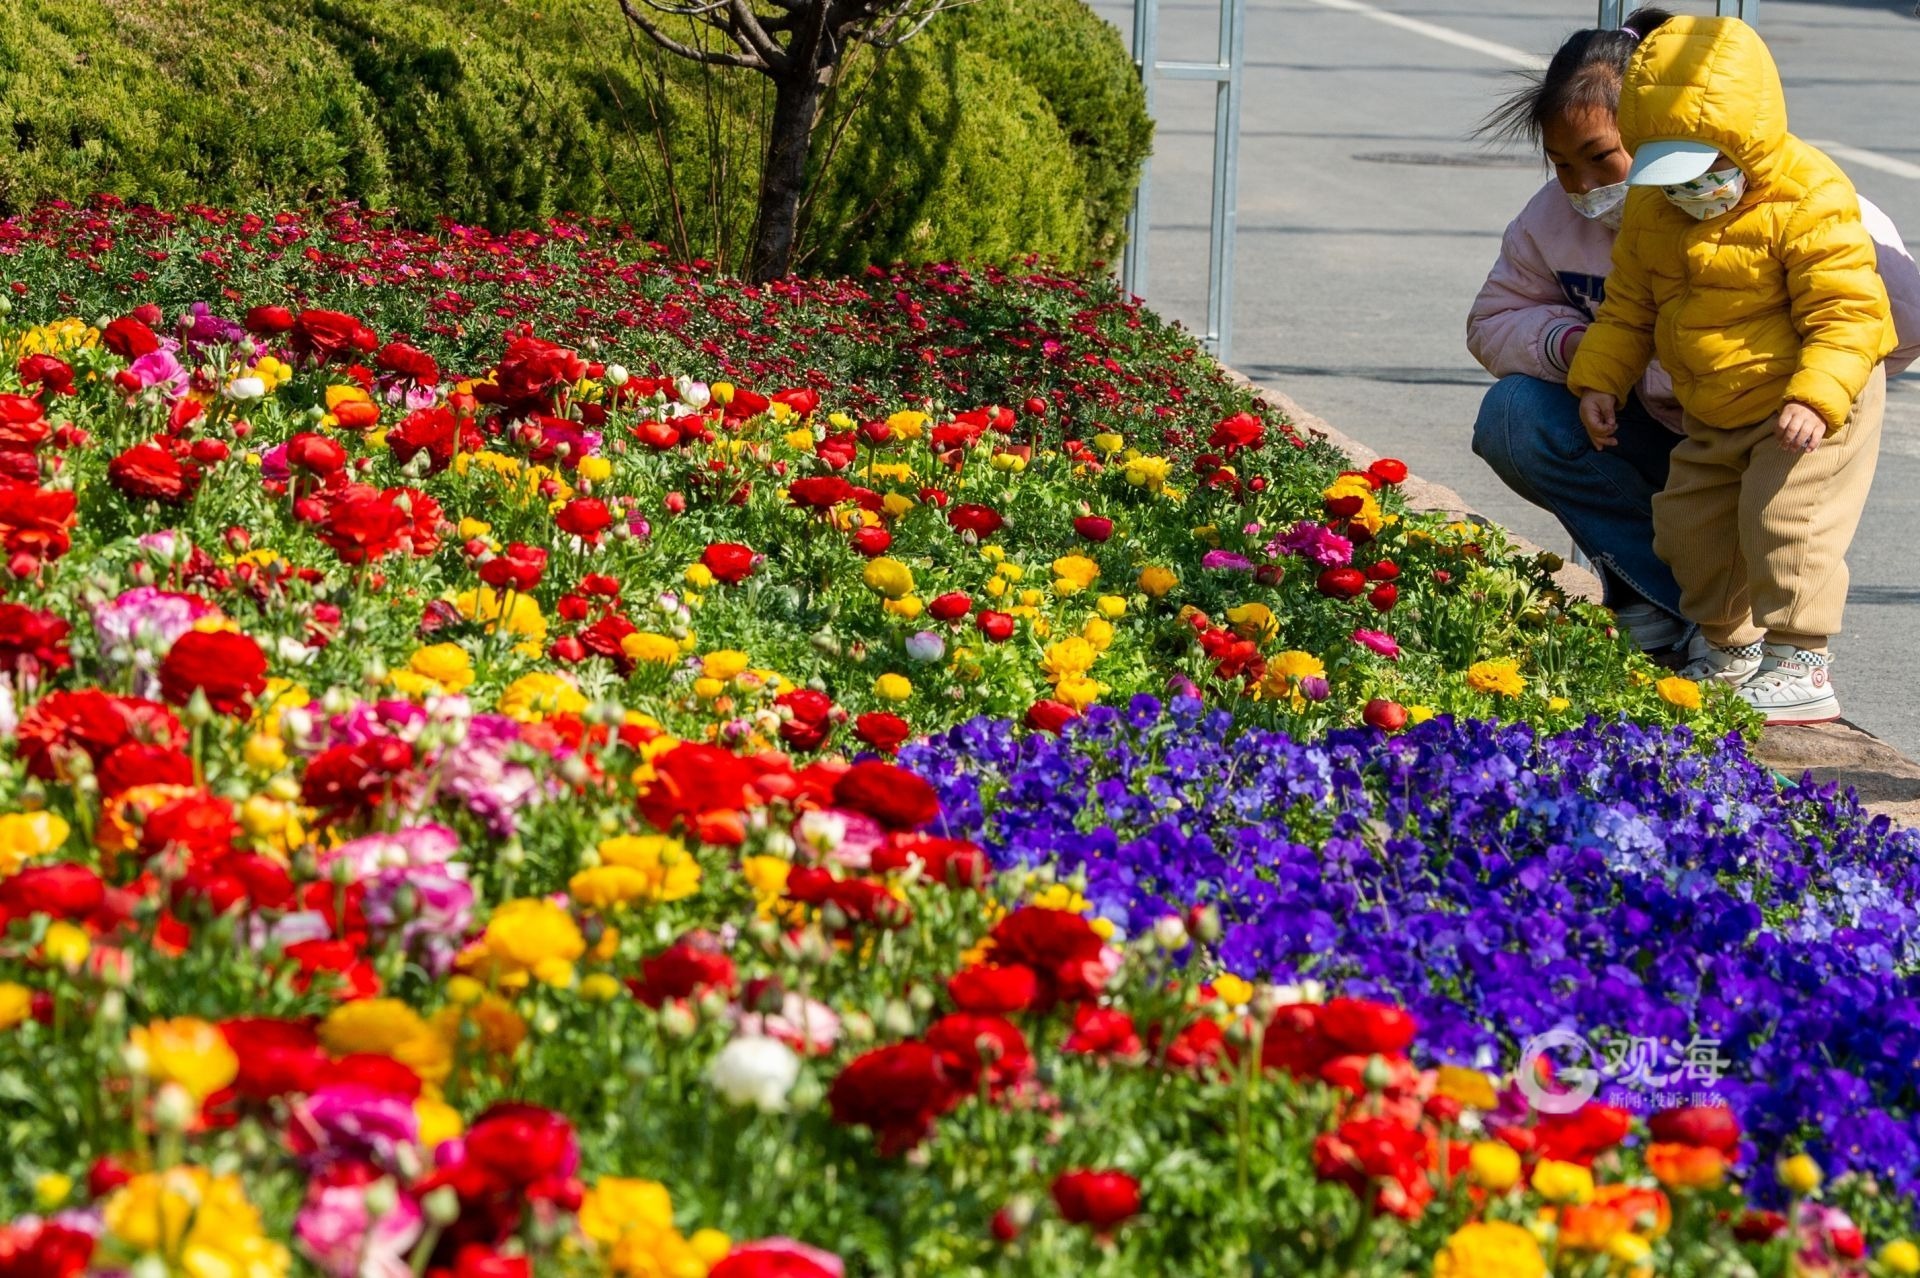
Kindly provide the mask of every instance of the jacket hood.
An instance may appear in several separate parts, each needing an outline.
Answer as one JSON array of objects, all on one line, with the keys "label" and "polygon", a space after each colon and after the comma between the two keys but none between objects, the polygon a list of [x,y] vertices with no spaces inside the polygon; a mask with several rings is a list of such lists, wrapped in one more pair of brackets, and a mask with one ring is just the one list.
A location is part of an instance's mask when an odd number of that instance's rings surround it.
[{"label": "jacket hood", "polygon": [[1684,16],[1665,21],[1641,42],[1624,73],[1618,122],[1624,148],[1631,154],[1650,141],[1685,140],[1711,144],[1733,159],[1747,175],[1749,186],[1764,186],[1788,136],[1786,101],[1777,68],[1759,33],[1739,19]]}]

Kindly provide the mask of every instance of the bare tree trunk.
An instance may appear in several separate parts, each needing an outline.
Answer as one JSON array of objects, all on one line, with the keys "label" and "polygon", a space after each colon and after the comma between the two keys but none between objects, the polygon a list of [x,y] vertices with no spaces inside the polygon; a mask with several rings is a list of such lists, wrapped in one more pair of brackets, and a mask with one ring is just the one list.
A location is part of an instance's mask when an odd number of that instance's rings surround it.
[{"label": "bare tree trunk", "polygon": [[750,277],[756,284],[782,278],[791,273],[799,214],[804,191],[811,138],[829,71],[804,65],[778,78],[751,253]]}]

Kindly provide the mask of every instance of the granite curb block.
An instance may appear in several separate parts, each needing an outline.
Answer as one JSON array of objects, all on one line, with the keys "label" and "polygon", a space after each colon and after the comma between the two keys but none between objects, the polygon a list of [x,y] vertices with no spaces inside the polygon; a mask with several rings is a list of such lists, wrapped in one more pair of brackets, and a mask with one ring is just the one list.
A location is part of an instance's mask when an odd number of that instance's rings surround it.
[{"label": "granite curb block", "polygon": [[[1779,772],[1796,777],[1809,771],[1819,783],[1832,781],[1855,789],[1866,808],[1905,826],[1920,828],[1920,765],[1887,743],[1843,719],[1823,726],[1767,728],[1755,750],[1756,757]],[[1229,368],[1223,369],[1233,381],[1255,392],[1289,418],[1301,431],[1328,440],[1363,467],[1381,455],[1306,409],[1288,395]],[[1495,522],[1478,513],[1455,491],[1410,475],[1401,488],[1408,507],[1421,511],[1440,511],[1459,519],[1490,525]],[[1569,596],[1600,601],[1602,585],[1592,573],[1568,563],[1554,578]],[[1525,552],[1538,552],[1541,548],[1509,531],[1510,541]]]}]

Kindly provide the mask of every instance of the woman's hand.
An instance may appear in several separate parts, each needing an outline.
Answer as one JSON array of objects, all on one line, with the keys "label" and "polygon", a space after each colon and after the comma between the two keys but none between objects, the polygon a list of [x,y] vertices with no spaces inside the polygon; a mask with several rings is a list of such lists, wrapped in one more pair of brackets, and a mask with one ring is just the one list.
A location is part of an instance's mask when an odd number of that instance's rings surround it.
[{"label": "woman's hand", "polygon": [[1600,392],[1589,392],[1582,397],[1579,411],[1582,424],[1595,448],[1602,450],[1616,445],[1618,424],[1616,415],[1617,401],[1615,396]]},{"label": "woman's hand", "polygon": [[1826,435],[1826,422],[1814,410],[1798,402],[1790,401],[1785,404],[1776,425],[1776,436],[1783,449],[1805,453],[1810,453],[1819,447]]}]

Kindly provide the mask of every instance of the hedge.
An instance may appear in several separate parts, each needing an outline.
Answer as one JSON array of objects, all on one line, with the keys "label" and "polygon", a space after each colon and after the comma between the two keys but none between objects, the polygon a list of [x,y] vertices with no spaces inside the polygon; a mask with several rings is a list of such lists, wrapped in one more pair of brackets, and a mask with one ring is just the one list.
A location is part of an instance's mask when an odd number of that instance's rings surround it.
[{"label": "hedge", "polygon": [[[257,205],[353,200],[396,210],[407,225],[430,226],[440,217],[502,231],[564,212],[616,218],[683,255],[736,264],[750,231],[766,92],[750,72],[712,72],[635,42],[612,0],[553,0],[537,7],[506,0],[290,0],[268,9],[246,0],[20,0],[0,14],[0,214],[103,190],[136,201]],[[834,141],[808,214],[803,266],[840,272],[878,261],[1051,255],[1070,267],[1116,256],[1132,182],[1151,140],[1141,90],[1117,33],[1079,0],[987,0],[941,15],[923,36],[891,54],[862,53],[823,128]],[[859,107],[843,128],[837,113]]]}]

